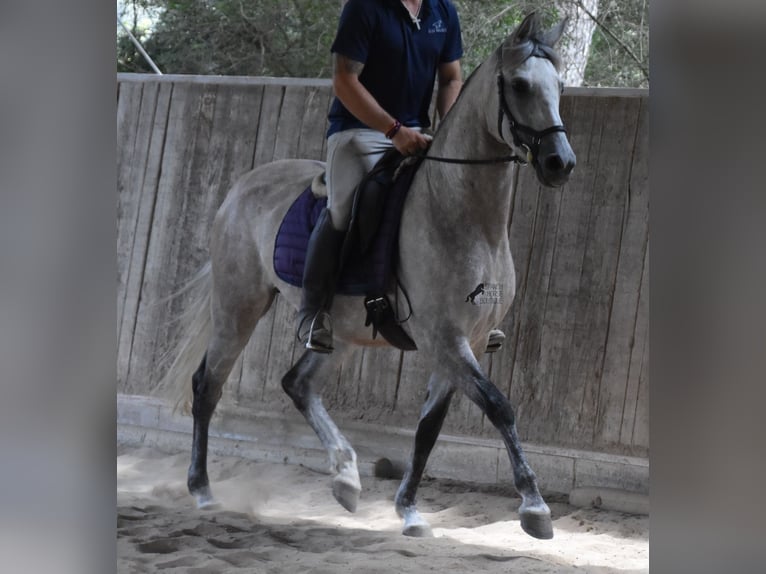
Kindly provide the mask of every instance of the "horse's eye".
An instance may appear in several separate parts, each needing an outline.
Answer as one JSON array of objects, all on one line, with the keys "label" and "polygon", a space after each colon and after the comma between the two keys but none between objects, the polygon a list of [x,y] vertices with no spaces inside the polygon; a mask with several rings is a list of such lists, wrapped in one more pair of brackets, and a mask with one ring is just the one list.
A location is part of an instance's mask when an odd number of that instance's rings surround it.
[{"label": "horse's eye", "polygon": [[531,86],[527,80],[517,78],[511,81],[511,86],[515,93],[522,95],[528,94],[531,90]]}]

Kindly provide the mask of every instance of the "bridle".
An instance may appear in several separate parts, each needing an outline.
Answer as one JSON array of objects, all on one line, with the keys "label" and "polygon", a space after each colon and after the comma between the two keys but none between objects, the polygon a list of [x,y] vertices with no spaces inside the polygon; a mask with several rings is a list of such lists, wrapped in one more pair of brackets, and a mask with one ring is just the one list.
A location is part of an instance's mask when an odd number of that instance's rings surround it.
[{"label": "bridle", "polygon": [[[521,165],[537,164],[539,149],[543,138],[548,135],[559,132],[568,133],[563,124],[557,124],[538,131],[517,121],[509,107],[505,98],[504,77],[500,68],[502,61],[502,53],[498,50],[497,58],[498,66],[497,74],[498,96],[498,134],[501,140],[508,146],[508,143],[503,136],[502,124],[505,117],[508,121],[508,125],[513,139],[513,144],[526,152],[524,157],[515,154],[485,159],[467,159],[442,157],[423,154],[412,154],[421,159],[445,163],[462,164],[474,164],[517,163]],[[542,53],[533,53],[529,57],[547,57]],[[524,141],[522,134],[528,137],[529,141]]]},{"label": "bridle", "polygon": [[[517,121],[510,109],[505,98],[504,87],[505,82],[502,72],[498,70],[497,80],[499,105],[498,106],[498,133],[501,139],[507,144],[503,136],[502,125],[504,117],[507,118],[514,145],[526,151],[526,163],[536,164],[540,145],[544,137],[551,134],[560,132],[567,133],[566,129],[563,124],[557,124],[540,131],[534,129]],[[523,133],[530,138],[528,143],[523,140],[519,132]]]}]

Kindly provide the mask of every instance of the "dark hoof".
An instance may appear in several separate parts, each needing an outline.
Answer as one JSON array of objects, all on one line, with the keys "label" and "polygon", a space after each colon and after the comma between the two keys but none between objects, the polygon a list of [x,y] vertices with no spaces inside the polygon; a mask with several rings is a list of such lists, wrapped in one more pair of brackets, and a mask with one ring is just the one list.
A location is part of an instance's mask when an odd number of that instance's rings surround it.
[{"label": "dark hoof", "polygon": [[431,528],[426,522],[408,525],[405,525],[401,533],[406,536],[422,538],[433,537],[433,533]]},{"label": "dark hoof", "polygon": [[553,534],[552,521],[549,513],[521,513],[520,516],[521,527],[526,533],[535,538],[542,539],[553,539]]}]

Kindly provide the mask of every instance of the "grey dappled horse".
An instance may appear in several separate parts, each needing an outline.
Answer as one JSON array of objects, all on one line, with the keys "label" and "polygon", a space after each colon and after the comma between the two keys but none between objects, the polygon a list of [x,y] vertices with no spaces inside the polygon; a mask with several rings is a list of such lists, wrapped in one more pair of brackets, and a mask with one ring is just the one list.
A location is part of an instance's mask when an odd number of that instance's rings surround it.
[{"label": "grey dappled horse", "polygon": [[[552,47],[563,32],[564,22],[545,32],[534,15],[528,16],[466,83],[458,100],[439,127],[428,153],[430,157],[477,159],[505,157],[505,161],[467,164],[423,161],[406,199],[400,228],[399,281],[409,295],[413,314],[403,326],[427,361],[430,372],[427,396],[416,431],[413,453],[395,499],[395,509],[404,522],[404,535],[429,536],[431,527],[416,509],[416,491],[456,389],[462,391],[477,405],[499,431],[508,450],[516,487],[522,498],[519,513],[522,528],[534,538],[553,537],[550,511],[537,488],[536,477],[523,455],[510,402],[484,374],[476,358],[487,348],[488,334],[508,313],[515,290],[515,274],[508,237],[513,171],[509,149],[530,160],[542,185],[564,185],[576,161],[558,112],[561,84]],[[179,346],[178,358],[166,377],[174,380],[183,371],[190,375],[201,353],[192,359],[189,354],[207,340],[205,356],[192,378],[194,430],[188,487],[201,508],[214,503],[207,472],[208,425],[229,374],[259,319],[268,311],[277,292],[297,310],[302,291],[278,279],[272,266],[276,232],[289,206],[325,167],[320,161],[284,160],[264,165],[239,178],[215,216],[210,242],[210,263],[200,274],[203,296],[196,301],[197,326]],[[306,352],[282,379],[282,385],[330,454],[333,495],[346,510],[355,511],[361,490],[355,452],[323,407],[320,391],[355,345],[378,346],[387,344],[364,327],[365,311],[361,297],[337,296],[334,301],[336,351],[329,355]],[[502,286],[503,298],[494,304],[465,305],[466,293],[480,283]]]}]

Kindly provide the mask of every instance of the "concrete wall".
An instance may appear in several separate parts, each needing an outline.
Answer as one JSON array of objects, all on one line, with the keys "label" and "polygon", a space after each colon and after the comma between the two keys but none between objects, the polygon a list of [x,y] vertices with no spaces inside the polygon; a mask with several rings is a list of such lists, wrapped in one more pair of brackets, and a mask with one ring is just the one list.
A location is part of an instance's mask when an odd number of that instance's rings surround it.
[{"label": "concrete wall", "polygon": [[[546,448],[575,450],[644,460],[649,450],[648,316],[648,93],[644,91],[571,89],[563,96],[561,112],[579,163],[569,183],[561,189],[540,188],[531,169],[520,169],[509,230],[519,284],[513,308],[501,327],[509,337],[503,350],[482,360],[484,368],[515,405],[521,440]],[[125,395],[146,396],[161,375],[157,362],[176,332],[168,319],[183,309],[183,299],[170,305],[161,299],[183,285],[206,259],[209,225],[230,184],[243,172],[274,159],[300,157],[324,160],[326,119],[332,91],[328,81],[170,76],[118,75],[118,317],[119,323],[118,391]],[[326,402],[336,420],[389,428],[414,429],[428,378],[416,353],[359,349],[324,393]],[[299,354],[293,335],[294,314],[280,299],[262,320],[226,386],[222,412],[229,408],[293,417],[293,407],[281,390],[279,380]],[[444,427],[446,434],[466,439],[494,440],[499,437],[472,402],[457,396]]]}]

